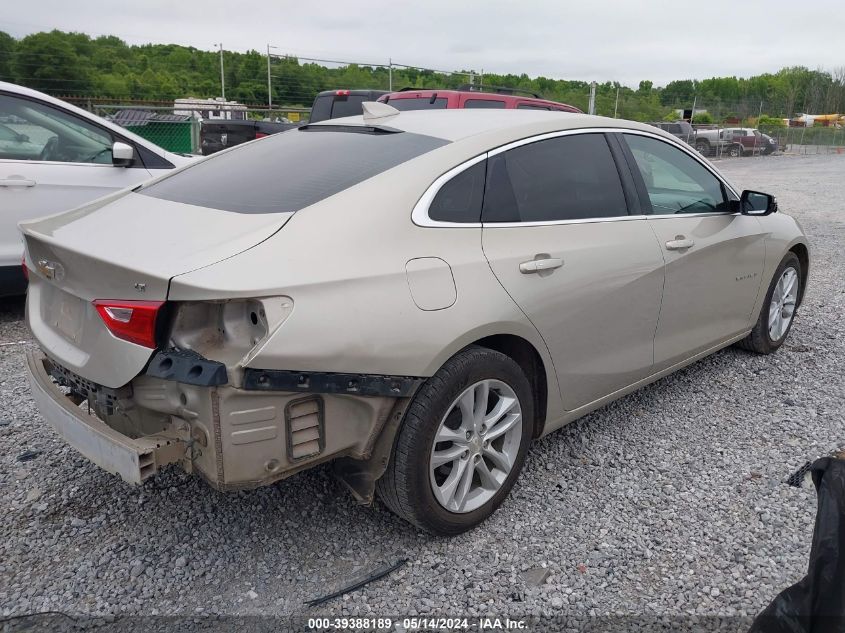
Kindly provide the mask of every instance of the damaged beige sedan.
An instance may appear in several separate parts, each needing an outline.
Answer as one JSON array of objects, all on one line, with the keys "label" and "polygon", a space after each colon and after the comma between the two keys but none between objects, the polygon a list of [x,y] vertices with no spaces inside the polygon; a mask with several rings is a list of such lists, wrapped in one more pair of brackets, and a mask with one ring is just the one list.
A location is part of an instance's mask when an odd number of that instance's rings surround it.
[{"label": "damaged beige sedan", "polygon": [[759,353],[770,353],[783,344],[803,296],[809,269],[808,245],[801,229],[767,194],[736,191],[704,158],[651,126],[578,114],[525,111],[398,111],[385,104],[366,104],[364,116],[310,125],[233,148],[147,184],[75,210],[22,225],[29,274],[28,323],[43,352],[28,355],[32,392],[43,417],[66,441],[99,466],[137,485],[173,462],[222,491],[263,486],[327,461],[362,504],[379,497],[394,513],[436,534],[456,534],[480,523],[503,502],[519,473],[532,440],[733,342]]}]

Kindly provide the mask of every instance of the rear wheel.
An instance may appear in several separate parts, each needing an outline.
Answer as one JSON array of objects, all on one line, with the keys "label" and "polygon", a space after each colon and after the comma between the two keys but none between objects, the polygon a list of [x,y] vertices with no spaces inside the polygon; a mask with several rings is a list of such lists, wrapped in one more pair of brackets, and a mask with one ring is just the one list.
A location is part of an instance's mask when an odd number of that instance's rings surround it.
[{"label": "rear wheel", "polygon": [[420,388],[407,412],[386,472],[376,485],[380,498],[395,514],[435,534],[450,535],[461,533],[477,525],[494,512],[507,496],[522,467],[531,438],[534,421],[533,404],[529,382],[519,366],[511,358],[493,350],[472,347],[465,349],[450,360]]},{"label": "rear wheel", "polygon": [[800,296],[801,284],[801,268],[799,258],[791,251],[783,259],[776,272],[767,292],[758,320],[750,334],[737,344],[744,349],[763,354],[772,353],[782,345],[791,329]]},{"label": "rear wheel", "polygon": [[743,154],[743,146],[739,144],[735,144],[730,146],[728,153],[730,157],[741,157]]}]

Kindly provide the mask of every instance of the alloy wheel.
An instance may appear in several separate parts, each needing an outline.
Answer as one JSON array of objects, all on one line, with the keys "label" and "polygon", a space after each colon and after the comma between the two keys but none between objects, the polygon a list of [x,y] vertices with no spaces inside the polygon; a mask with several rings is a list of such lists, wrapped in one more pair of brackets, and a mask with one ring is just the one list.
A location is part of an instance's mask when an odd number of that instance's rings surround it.
[{"label": "alloy wheel", "polygon": [[523,418],[520,402],[513,389],[501,380],[487,379],[475,383],[464,390],[451,404],[439,425],[429,461],[430,481],[435,498],[442,507],[451,512],[466,513],[477,509],[492,499],[506,481],[517,458],[521,443]]},{"label": "alloy wheel", "polygon": [[769,306],[769,336],[772,341],[778,341],[784,336],[793,318],[797,302],[798,286],[798,273],[793,267],[787,267],[784,271],[774,289]]}]

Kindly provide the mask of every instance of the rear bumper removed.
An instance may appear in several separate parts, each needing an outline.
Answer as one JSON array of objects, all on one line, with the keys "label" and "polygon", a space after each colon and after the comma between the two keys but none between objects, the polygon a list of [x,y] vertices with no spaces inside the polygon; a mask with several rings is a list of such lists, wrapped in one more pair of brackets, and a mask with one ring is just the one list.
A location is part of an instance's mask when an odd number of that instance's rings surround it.
[{"label": "rear bumper removed", "polygon": [[69,395],[62,392],[53,380],[45,364],[50,362],[43,354],[36,352],[27,352],[28,375],[33,397],[39,410],[44,418],[66,442],[91,461],[110,473],[116,474],[129,483],[140,484],[155,473],[161,466],[184,459],[188,444],[177,439],[160,436],[150,436],[136,439],[130,438],[111,428],[98,418],[80,408]]},{"label": "rear bumper removed", "polygon": [[[261,487],[324,462],[334,461],[335,471],[360,503],[372,502],[375,482],[386,469],[397,428],[422,378],[335,374],[300,373],[258,370],[252,383],[238,388],[228,385],[198,385],[179,381],[175,373],[162,378],[148,374],[136,377],[122,394],[115,392],[105,399],[102,387],[86,382],[87,390],[76,381],[40,352],[26,354],[32,393],[44,418],[69,444],[94,463],[130,483],[140,484],[164,465],[177,462],[186,472],[198,472],[211,486],[221,491]],[[132,438],[107,423],[79,406],[86,396],[97,402],[106,401],[115,412],[142,411],[155,412],[169,421],[159,435]],[[66,394],[53,377],[63,384],[75,384],[76,394]]]}]

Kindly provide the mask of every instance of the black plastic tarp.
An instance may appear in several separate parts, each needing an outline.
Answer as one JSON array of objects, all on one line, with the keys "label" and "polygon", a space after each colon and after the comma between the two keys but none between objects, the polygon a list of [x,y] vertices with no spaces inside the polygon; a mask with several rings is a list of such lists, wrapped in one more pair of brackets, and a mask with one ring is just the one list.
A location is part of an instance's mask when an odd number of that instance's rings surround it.
[{"label": "black plastic tarp", "polygon": [[808,572],[802,580],[780,593],[768,607],[755,619],[748,633],[845,633],[845,460],[828,457],[815,461],[810,469],[818,498],[818,507]]}]

